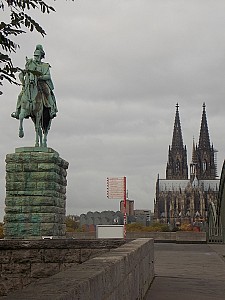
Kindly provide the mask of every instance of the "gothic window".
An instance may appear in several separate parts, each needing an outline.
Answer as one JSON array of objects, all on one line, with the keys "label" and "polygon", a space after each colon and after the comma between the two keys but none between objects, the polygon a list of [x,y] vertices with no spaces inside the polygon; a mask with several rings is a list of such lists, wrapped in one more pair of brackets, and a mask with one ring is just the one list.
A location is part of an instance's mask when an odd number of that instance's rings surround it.
[{"label": "gothic window", "polygon": [[180,161],[178,159],[176,162],[175,169],[176,167],[176,172],[179,172],[180,170]]},{"label": "gothic window", "polygon": [[203,171],[204,173],[207,169],[207,163],[205,159],[203,162],[202,168],[203,166]]}]

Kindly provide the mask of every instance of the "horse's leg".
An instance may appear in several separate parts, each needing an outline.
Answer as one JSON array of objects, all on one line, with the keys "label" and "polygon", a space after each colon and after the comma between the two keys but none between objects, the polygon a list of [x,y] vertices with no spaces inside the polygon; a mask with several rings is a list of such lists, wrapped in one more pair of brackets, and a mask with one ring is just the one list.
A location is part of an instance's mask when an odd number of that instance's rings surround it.
[{"label": "horse's leg", "polygon": [[39,147],[39,137],[40,125],[39,116],[37,113],[35,120],[35,147]]},{"label": "horse's leg", "polygon": [[41,148],[43,146],[42,135],[42,130],[40,125],[39,127],[39,134],[38,132],[39,136],[40,146]]},{"label": "horse's leg", "polygon": [[51,122],[51,118],[49,121],[48,127],[44,130],[44,134],[43,145],[45,147],[47,147],[47,138],[48,132],[50,128]]},{"label": "horse's leg", "polygon": [[[40,147],[38,146],[42,147],[43,146],[42,135],[42,130],[41,125],[43,112],[43,108],[42,105],[39,105],[40,108],[39,111],[36,111],[35,125],[36,139],[35,143],[35,147]],[[40,140],[40,145],[39,143]]]},{"label": "horse's leg", "polygon": [[43,145],[43,147],[47,147],[47,132],[44,132]]},{"label": "horse's leg", "polygon": [[39,147],[39,141],[38,128],[37,129],[35,124],[35,147]]},{"label": "horse's leg", "polygon": [[25,111],[22,107],[19,115],[19,137],[22,138],[24,137],[23,122],[25,115]]}]

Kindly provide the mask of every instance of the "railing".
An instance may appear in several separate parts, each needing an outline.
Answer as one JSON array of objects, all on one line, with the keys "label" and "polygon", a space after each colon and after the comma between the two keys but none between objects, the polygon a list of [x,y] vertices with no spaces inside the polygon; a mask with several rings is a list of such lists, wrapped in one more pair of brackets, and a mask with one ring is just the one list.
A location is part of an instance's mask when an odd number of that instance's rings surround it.
[{"label": "railing", "polygon": [[207,243],[220,244],[225,244],[225,228],[220,226],[209,226],[207,232]]}]

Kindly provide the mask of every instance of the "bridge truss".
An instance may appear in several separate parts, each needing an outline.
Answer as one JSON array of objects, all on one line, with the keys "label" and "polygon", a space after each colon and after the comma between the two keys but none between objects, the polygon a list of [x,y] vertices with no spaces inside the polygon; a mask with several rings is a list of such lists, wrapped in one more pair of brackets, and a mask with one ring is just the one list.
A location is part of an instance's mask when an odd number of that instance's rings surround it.
[{"label": "bridge truss", "polygon": [[217,206],[212,201],[210,204],[208,210],[208,223],[207,238],[207,242],[210,243],[216,243],[225,244],[225,160],[222,169],[220,183],[219,190]]}]

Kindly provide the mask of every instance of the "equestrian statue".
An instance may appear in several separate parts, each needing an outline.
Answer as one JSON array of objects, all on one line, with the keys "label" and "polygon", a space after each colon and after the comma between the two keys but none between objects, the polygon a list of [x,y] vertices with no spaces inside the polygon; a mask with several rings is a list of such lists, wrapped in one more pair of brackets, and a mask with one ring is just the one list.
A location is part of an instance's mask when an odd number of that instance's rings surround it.
[{"label": "equestrian statue", "polygon": [[22,86],[22,90],[19,94],[16,107],[16,111],[11,114],[12,117],[19,120],[19,137],[21,138],[24,136],[23,123],[24,118],[31,118],[34,123],[36,136],[35,143],[35,147],[47,147],[47,136],[50,129],[52,119],[55,117],[58,111],[55,96],[53,92],[54,87],[51,79],[50,70],[50,64],[41,61],[45,57],[45,53],[43,49],[42,45],[37,45],[34,54],[34,58],[26,59],[25,69],[19,74],[19,78],[21,82]]}]

